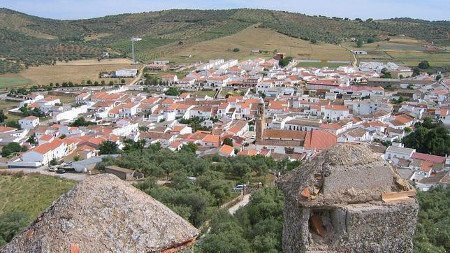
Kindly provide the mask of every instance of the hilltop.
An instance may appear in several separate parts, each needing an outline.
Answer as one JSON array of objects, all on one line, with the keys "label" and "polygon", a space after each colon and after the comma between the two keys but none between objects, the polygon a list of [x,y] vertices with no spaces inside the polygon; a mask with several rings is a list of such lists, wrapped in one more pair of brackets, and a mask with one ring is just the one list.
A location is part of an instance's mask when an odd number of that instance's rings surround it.
[{"label": "hilltop", "polygon": [[381,20],[356,20],[299,14],[280,11],[245,9],[219,10],[171,10],[109,16],[98,18],[78,20],[55,20],[33,16],[3,8],[0,12],[0,60],[0,74],[6,72],[17,72],[24,66],[47,64],[53,64],[57,61],[64,61],[99,57],[104,51],[108,51],[112,57],[121,57],[128,56],[130,36],[139,36],[143,38],[139,46],[145,60],[166,56],[160,52],[180,52],[201,42],[237,34],[251,27],[265,29],[294,38],[315,43],[339,44],[353,38],[382,40],[388,36],[401,35],[442,45],[449,45],[450,21],[428,21],[404,18]]}]

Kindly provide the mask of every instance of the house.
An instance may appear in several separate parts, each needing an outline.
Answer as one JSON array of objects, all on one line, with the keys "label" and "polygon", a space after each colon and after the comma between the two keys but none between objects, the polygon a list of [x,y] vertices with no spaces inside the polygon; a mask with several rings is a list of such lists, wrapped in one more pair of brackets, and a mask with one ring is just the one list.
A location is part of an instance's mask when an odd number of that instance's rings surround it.
[{"label": "house", "polygon": [[21,127],[21,129],[32,129],[38,125],[39,125],[39,118],[34,116],[29,116],[24,118],[23,118],[19,120],[19,123]]},{"label": "house", "polygon": [[349,110],[346,106],[342,105],[327,105],[322,107],[322,111],[323,119],[329,121],[338,121],[345,118],[349,117],[350,113],[349,114]]},{"label": "house", "polygon": [[437,120],[441,121],[444,125],[449,126],[450,124],[450,109],[439,109],[435,111],[435,116]]},{"label": "house", "polygon": [[34,162],[38,163],[42,165],[47,165],[50,161],[54,159],[58,160],[62,158],[66,155],[66,150],[67,146],[61,139],[57,139],[52,141],[38,146],[22,154],[22,162]]},{"label": "house", "polygon": [[224,145],[219,149],[218,154],[221,156],[228,157],[235,156],[234,149],[232,146],[226,145]]},{"label": "house", "polygon": [[138,69],[120,69],[116,71],[115,72],[115,77],[120,78],[127,78],[136,77],[138,73]]},{"label": "house", "polygon": [[394,146],[394,145],[387,148],[385,153],[384,155],[384,159],[391,161],[395,164],[397,164],[400,158],[401,159],[410,160],[413,154],[416,152],[415,149],[401,147],[399,146]]},{"label": "house", "polygon": [[362,128],[354,128],[346,132],[339,136],[338,141],[339,142],[370,142],[373,140],[373,136],[366,130]]},{"label": "house", "polygon": [[173,84],[178,82],[178,78],[177,75],[171,74],[164,74],[166,75],[162,75],[161,78],[162,82],[169,84]]}]

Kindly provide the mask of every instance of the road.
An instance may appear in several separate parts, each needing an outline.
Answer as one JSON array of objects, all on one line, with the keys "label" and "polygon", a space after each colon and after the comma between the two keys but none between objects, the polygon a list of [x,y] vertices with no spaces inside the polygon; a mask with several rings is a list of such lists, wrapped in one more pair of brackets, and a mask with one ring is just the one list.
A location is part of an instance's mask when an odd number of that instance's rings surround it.
[{"label": "road", "polygon": [[232,215],[234,215],[238,209],[245,206],[249,203],[251,195],[252,194],[246,194],[248,195],[244,195],[242,200],[237,203],[228,209],[228,212]]},{"label": "road", "polygon": [[141,67],[139,70],[139,74],[127,85],[133,85],[137,83],[142,78],[145,66]]},{"label": "road", "polygon": [[48,171],[48,167],[47,166],[43,166],[35,169],[19,169],[21,168],[13,169],[8,169],[8,170],[16,172],[22,171],[26,174],[31,173],[37,173],[45,175],[53,176],[76,181],[80,181],[84,180],[87,176],[87,174],[81,173],[71,173],[57,174],[56,172],[52,172]]}]

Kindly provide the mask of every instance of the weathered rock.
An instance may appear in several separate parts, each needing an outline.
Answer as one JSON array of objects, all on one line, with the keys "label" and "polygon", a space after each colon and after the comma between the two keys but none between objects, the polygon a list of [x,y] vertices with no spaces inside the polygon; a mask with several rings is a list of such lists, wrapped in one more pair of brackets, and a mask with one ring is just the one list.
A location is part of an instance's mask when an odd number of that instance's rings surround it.
[{"label": "weathered rock", "polygon": [[[363,145],[339,145],[334,148],[325,151],[301,167],[281,178],[278,182],[286,197],[286,201],[284,213],[283,242],[283,252],[312,252],[316,251],[325,252],[412,252],[412,239],[417,219],[418,205],[415,198],[405,198],[395,202],[383,203],[382,198],[382,193],[407,191],[413,189],[408,183],[400,180],[395,170],[378,155],[374,154],[369,148]],[[320,188],[307,196],[304,189],[316,189]]]},{"label": "weathered rock", "polygon": [[198,230],[168,208],[148,195],[129,185],[113,175],[103,174],[89,177],[60,198],[30,226],[0,250],[2,253],[35,252],[70,252],[71,245],[75,248],[79,248],[80,252],[158,252],[175,250],[190,247],[194,242],[198,234]]}]

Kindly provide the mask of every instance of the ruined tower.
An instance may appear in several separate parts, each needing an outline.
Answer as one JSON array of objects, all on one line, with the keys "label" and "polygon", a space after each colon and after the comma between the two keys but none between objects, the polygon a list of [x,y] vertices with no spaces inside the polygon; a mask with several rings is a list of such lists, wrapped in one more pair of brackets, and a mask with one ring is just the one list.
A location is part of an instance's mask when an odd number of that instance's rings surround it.
[{"label": "ruined tower", "polygon": [[256,123],[255,121],[256,127],[255,125],[256,131],[256,141],[261,141],[262,139],[265,127],[265,105],[263,101],[260,101],[258,104],[257,108],[256,117]]},{"label": "ruined tower", "polygon": [[363,145],[339,145],[329,150],[325,151],[300,168],[282,177],[277,183],[286,196],[284,215],[283,238],[283,253],[315,252],[412,252],[413,247],[412,240],[417,220],[418,204],[415,198],[415,191],[407,182],[400,178],[394,169],[380,157],[371,152],[369,148]]}]

